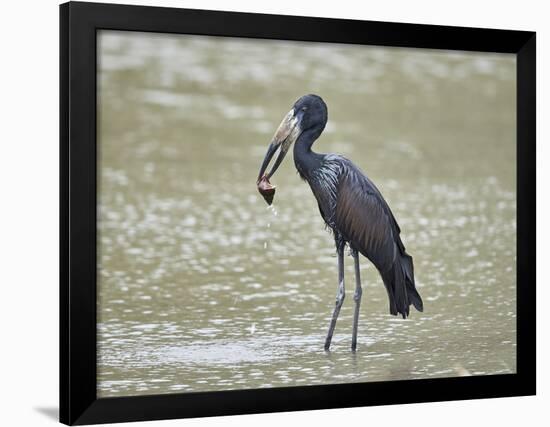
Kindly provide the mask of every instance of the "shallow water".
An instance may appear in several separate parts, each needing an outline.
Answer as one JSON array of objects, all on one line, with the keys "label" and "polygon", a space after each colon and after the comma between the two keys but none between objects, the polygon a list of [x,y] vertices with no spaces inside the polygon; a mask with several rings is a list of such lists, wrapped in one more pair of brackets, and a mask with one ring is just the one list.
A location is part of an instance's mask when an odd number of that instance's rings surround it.
[{"label": "shallow water", "polygon": [[[508,373],[516,370],[515,56],[503,55],[149,34],[102,32],[99,38],[99,193],[98,395],[113,396]],[[345,258],[348,295],[339,318],[331,352],[322,349],[335,298],[337,266],[332,238],[325,229],[309,187],[298,178],[290,154],[271,182],[278,186],[273,210],[268,208],[254,186],[257,172],[274,130],[295,99],[308,92],[321,94],[329,106],[329,123],[314,150],[341,153],[359,165],[380,188],[400,224],[405,245],[414,258],[417,286],[424,300],[425,313],[412,312],[407,321],[389,315],[386,293],[376,269],[365,259],[361,260],[363,292],[357,354],[350,353],[354,277],[352,257]]]}]

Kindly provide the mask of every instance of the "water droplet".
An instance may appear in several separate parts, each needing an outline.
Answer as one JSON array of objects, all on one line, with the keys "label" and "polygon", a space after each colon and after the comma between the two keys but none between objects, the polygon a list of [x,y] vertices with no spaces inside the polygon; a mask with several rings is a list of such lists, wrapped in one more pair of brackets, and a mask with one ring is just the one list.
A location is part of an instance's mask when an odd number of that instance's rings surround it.
[{"label": "water droplet", "polygon": [[274,205],[270,205],[266,208],[269,210],[273,213],[274,216],[277,216],[277,211]]}]

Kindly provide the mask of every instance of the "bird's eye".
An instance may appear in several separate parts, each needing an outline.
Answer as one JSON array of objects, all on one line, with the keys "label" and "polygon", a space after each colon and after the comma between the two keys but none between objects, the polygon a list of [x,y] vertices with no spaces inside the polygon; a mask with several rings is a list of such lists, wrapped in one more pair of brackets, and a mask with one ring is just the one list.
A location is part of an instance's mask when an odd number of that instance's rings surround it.
[{"label": "bird's eye", "polygon": [[305,112],[306,110],[307,112],[307,106],[306,108],[305,106],[300,109]]}]

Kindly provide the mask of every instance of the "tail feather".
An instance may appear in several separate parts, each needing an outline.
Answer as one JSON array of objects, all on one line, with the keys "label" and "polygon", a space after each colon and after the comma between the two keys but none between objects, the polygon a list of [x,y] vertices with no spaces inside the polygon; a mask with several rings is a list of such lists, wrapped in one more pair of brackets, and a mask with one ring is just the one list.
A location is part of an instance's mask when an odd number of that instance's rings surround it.
[{"label": "tail feather", "polygon": [[399,312],[405,319],[409,314],[409,306],[413,305],[418,311],[423,312],[423,302],[415,286],[414,275],[413,258],[406,254],[398,255],[392,267],[388,271],[381,273],[384,284],[388,293],[391,314],[396,316]]}]

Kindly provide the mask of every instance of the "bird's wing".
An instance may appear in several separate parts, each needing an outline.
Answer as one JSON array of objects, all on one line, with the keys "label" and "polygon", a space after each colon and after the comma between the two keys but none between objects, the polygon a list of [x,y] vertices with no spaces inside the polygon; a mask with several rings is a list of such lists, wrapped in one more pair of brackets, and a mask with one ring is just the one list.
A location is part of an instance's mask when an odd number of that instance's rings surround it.
[{"label": "bird's wing", "polygon": [[337,201],[335,210],[334,221],[336,227],[350,244],[354,248],[371,260],[380,271],[386,271],[393,265],[397,252],[403,246],[399,237],[400,230],[389,207],[376,187],[356,166],[346,159],[345,170],[341,175],[338,184]]}]

